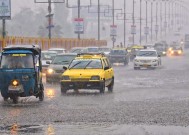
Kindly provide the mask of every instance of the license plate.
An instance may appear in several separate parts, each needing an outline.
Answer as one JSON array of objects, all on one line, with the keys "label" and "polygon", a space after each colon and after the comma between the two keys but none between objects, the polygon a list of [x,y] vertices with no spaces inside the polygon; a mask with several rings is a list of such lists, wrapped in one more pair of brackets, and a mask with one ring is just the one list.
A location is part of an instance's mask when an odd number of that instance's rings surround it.
[{"label": "license plate", "polygon": [[144,64],[143,67],[148,67],[148,65],[146,64]]}]

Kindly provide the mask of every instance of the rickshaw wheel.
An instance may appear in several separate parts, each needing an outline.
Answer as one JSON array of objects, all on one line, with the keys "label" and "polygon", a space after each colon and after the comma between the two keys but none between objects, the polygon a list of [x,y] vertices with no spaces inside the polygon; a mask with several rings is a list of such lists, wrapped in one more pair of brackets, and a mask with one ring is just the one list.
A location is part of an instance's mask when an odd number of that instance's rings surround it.
[{"label": "rickshaw wheel", "polygon": [[43,101],[44,99],[44,91],[42,90],[39,94],[39,101]]},{"label": "rickshaw wheel", "polygon": [[10,98],[8,97],[3,97],[3,100],[6,101]]},{"label": "rickshaw wheel", "polygon": [[12,99],[14,104],[17,104],[18,102],[18,96],[13,96]]}]

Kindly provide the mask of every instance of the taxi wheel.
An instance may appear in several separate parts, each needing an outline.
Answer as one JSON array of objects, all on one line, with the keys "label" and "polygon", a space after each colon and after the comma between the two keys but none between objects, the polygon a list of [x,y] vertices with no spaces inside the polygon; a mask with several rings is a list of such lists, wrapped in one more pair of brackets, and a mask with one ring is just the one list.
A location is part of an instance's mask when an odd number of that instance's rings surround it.
[{"label": "taxi wheel", "polygon": [[101,84],[100,93],[104,93],[105,91],[105,81],[102,83]]},{"label": "taxi wheel", "polygon": [[108,91],[111,92],[113,92],[114,84],[114,78],[112,78],[112,82],[111,83],[108,87]]},{"label": "taxi wheel", "polygon": [[62,94],[66,94],[67,90],[65,88],[61,87],[61,92]]}]

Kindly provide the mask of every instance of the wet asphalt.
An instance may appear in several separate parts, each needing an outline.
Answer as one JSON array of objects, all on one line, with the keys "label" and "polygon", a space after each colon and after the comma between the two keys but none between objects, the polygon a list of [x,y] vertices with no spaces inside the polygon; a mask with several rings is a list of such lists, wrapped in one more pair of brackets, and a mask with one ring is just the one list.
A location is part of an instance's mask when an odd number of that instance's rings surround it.
[{"label": "wet asphalt", "polygon": [[0,134],[45,134],[52,135],[50,134],[83,135],[103,134],[108,135],[165,135],[169,134],[178,135],[185,135],[189,134],[189,55],[189,51],[186,50],[184,56],[172,57],[162,57],[162,66],[154,70],[143,69],[141,70],[134,70],[132,61],[128,66],[118,65],[114,65],[115,75],[115,83],[114,92],[110,93],[106,90],[105,94],[100,94],[99,91],[94,91],[82,90],[77,93],[70,91],[65,95],[61,95],[60,90],[60,86],[58,83],[52,84],[45,84],[45,99],[43,102],[39,102],[35,97],[23,98],[19,98],[19,103],[15,105],[10,100],[5,103],[0,96]]}]

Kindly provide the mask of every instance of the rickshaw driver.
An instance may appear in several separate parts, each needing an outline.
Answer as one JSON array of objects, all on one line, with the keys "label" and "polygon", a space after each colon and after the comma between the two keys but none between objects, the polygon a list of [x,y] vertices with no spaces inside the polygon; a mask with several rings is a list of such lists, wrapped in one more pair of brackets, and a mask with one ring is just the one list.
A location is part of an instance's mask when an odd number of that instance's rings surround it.
[{"label": "rickshaw driver", "polygon": [[12,58],[10,61],[10,63],[8,67],[9,68],[24,68],[25,67],[21,59],[22,58],[18,58],[14,59]]}]

